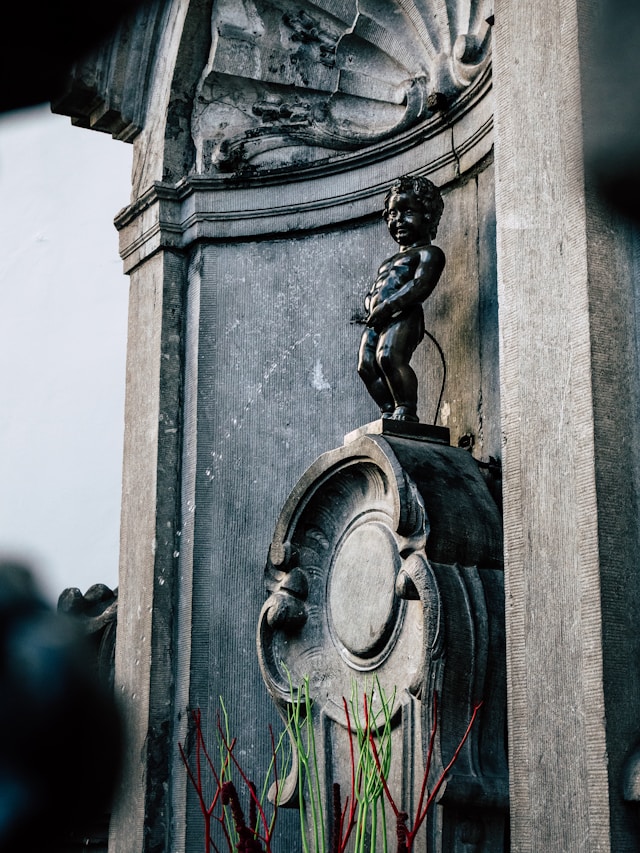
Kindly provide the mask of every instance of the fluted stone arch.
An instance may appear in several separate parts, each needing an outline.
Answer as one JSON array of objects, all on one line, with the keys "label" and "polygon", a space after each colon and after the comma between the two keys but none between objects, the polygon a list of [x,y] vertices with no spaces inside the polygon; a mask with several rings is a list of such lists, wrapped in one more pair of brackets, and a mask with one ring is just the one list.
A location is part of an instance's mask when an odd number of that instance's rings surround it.
[{"label": "fluted stone arch", "polygon": [[290,170],[321,162],[328,171],[339,167],[342,152],[362,152],[365,156],[384,159],[388,152],[372,150],[377,144],[394,139],[399,146],[412,144],[404,132],[420,126],[422,135],[433,136],[451,121],[451,112],[457,115],[469,108],[469,91],[478,85],[490,62],[490,3],[485,0],[468,4],[394,2],[328,2],[321,0],[296,4],[268,0],[220,1],[213,6],[211,50],[200,79],[192,115],[192,132],[197,152],[197,173],[244,172],[248,177],[283,168]]}]

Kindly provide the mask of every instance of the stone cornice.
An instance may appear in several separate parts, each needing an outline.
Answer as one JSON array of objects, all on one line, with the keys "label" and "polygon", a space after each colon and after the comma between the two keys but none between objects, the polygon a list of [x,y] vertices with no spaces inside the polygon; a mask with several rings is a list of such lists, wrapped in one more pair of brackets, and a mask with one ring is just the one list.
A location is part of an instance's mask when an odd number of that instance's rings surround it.
[{"label": "stone cornice", "polygon": [[473,168],[492,148],[491,76],[488,68],[445,126],[430,119],[396,138],[364,151],[350,153],[333,160],[309,165],[303,170],[272,169],[257,176],[191,174],[174,184],[156,182],[131,205],[118,214],[114,222],[120,233],[120,248],[125,270],[129,271],[161,248],[184,250],[197,241],[222,241],[249,240],[330,228],[378,215],[384,194],[390,182],[400,174],[415,173],[427,175],[440,186],[451,184]]},{"label": "stone cornice", "polygon": [[73,123],[78,126],[111,134],[116,139],[131,143],[145,124],[151,80],[154,70],[159,39],[170,0],[158,0],[152,3],[141,3],[133,14],[124,18],[111,38],[97,50],[75,63],[68,75],[65,87],[52,103],[52,112],[70,116]]}]

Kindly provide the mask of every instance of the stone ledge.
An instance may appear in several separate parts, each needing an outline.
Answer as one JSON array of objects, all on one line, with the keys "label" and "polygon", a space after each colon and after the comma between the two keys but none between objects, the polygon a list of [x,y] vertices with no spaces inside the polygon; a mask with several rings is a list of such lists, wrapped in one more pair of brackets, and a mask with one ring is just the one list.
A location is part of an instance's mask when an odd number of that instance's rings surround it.
[{"label": "stone ledge", "polygon": [[450,433],[449,428],[414,422],[396,420],[389,418],[382,418],[359,427],[344,436],[344,445],[348,444],[364,435],[375,435],[390,436],[446,445],[450,445]]}]

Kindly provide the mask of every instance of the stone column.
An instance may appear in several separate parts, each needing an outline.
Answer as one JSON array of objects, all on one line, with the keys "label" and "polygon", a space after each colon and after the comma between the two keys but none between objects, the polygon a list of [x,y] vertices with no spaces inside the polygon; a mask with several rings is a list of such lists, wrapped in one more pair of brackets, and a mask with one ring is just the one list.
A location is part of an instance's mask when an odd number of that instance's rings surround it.
[{"label": "stone column", "polygon": [[171,758],[170,725],[173,703],[173,662],[172,655],[176,552],[178,547],[180,447],[180,388],[182,380],[182,256],[168,251],[154,255],[131,272],[127,366],[126,418],[122,501],[120,587],[122,593],[118,614],[116,656],[116,694],[122,705],[128,738],[122,783],[111,825],[109,849],[116,852],[165,849],[169,818],[166,802],[166,788]]},{"label": "stone column", "polygon": [[640,725],[638,532],[637,509],[637,378],[633,320],[632,265],[626,226],[604,211],[586,185],[581,156],[590,3],[551,2],[540,15],[532,6],[498,1],[495,8],[494,55],[496,190],[504,473],[505,581],[509,694],[510,773],[513,851],[624,851],[638,849],[633,807],[623,803],[621,789],[624,758],[633,745]]}]

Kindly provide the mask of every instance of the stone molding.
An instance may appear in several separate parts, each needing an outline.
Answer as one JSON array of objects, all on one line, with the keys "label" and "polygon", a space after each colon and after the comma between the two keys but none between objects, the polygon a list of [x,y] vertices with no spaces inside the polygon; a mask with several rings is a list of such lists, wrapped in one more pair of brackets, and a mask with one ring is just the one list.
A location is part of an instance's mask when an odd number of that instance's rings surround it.
[{"label": "stone molding", "polygon": [[[354,168],[349,154],[364,151],[375,159],[388,156],[385,143],[401,139],[412,145],[405,131],[419,128],[421,138],[448,131],[466,109],[475,89],[482,88],[491,60],[492,0],[476,0],[472,3],[406,0],[301,0],[296,5],[287,0],[191,0],[187,4],[190,23],[177,37],[181,45],[176,66],[168,69],[158,51],[164,30],[171,30],[171,0],[142,4],[105,45],[73,66],[64,91],[53,101],[53,111],[69,115],[77,125],[110,133],[117,139],[132,142],[146,125],[152,77],[169,73],[174,97],[165,120],[166,146],[171,149],[179,136],[193,174],[239,174],[248,179],[278,171],[290,174],[318,162],[326,172]],[[193,48],[194,34],[209,30],[209,47]]]},{"label": "stone molding", "polygon": [[[302,0],[297,5],[287,0],[189,0],[181,24],[173,21],[171,0],[156,4],[142,5],[134,19],[124,22],[109,44],[74,68],[66,90],[53,105],[54,111],[69,114],[75,124],[107,132],[155,152],[135,182],[133,204],[115,218],[127,273],[161,248],[185,249],[195,241],[248,240],[336,227],[377,215],[386,187],[401,174],[422,173],[444,187],[475,167],[492,147],[491,62],[492,3],[486,0],[471,3],[406,0]],[[169,93],[165,114],[147,118],[147,102],[161,81]],[[169,59],[158,47],[169,39],[176,47]]]}]

